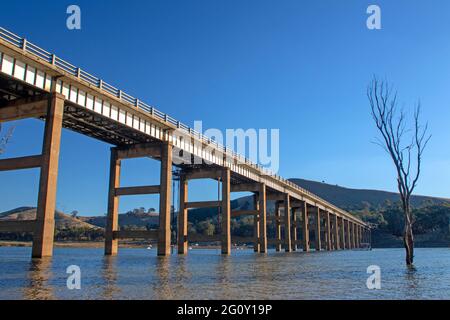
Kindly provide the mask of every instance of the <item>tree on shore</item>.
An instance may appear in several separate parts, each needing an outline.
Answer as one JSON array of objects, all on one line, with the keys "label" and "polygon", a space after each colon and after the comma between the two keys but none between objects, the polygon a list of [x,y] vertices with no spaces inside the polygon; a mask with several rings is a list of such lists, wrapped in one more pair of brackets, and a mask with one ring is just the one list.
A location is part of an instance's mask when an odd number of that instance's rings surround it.
[{"label": "tree on shore", "polygon": [[371,114],[376,126],[382,137],[376,141],[389,155],[393,162],[396,170],[397,178],[397,186],[399,191],[404,219],[403,241],[406,252],[406,264],[412,267],[414,258],[414,243],[413,228],[414,218],[412,214],[410,199],[419,179],[421,168],[423,153],[431,137],[428,133],[428,123],[424,127],[420,123],[420,115],[421,107],[420,102],[416,105],[413,115],[413,119],[411,127],[407,127],[407,116],[404,110],[398,107],[397,93],[387,81],[379,81],[375,76],[366,90],[371,109]]}]

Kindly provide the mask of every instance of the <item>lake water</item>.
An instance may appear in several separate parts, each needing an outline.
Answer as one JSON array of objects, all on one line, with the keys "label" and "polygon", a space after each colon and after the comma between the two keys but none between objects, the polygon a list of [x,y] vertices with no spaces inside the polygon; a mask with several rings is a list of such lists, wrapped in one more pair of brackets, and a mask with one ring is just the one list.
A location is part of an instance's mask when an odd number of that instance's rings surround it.
[{"label": "lake water", "polygon": [[[271,250],[267,255],[258,255],[249,250],[236,250],[229,257],[221,256],[218,250],[191,250],[187,256],[156,257],[156,250],[136,249],[120,249],[118,257],[104,257],[102,249],[78,249],[56,248],[52,260],[30,261],[31,248],[1,247],[0,252],[0,299],[450,299],[450,249],[416,249],[416,271],[409,270],[404,266],[404,249],[381,249],[369,251],[354,251],[277,253]],[[66,284],[67,278],[66,267],[77,264],[81,269],[81,290],[68,290]],[[381,290],[369,290],[366,285],[367,269],[371,265],[378,265],[381,269]]]}]

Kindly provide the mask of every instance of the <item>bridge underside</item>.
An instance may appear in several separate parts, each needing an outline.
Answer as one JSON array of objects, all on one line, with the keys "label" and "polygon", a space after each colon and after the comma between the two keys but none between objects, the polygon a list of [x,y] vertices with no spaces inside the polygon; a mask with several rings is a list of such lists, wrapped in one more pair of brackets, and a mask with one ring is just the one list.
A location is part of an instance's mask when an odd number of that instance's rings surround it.
[{"label": "bridge underside", "polygon": [[[118,239],[141,238],[158,240],[158,255],[169,255],[171,244],[171,191],[173,166],[177,167],[177,178],[180,182],[180,196],[177,239],[178,254],[187,254],[188,241],[221,241],[222,254],[230,254],[232,241],[236,243],[253,243],[255,252],[266,253],[269,245],[274,245],[277,251],[296,251],[300,245],[305,252],[309,251],[313,239],[316,251],[358,248],[370,241],[370,230],[355,219],[327,209],[322,203],[298,196],[285,186],[270,185],[263,179],[255,179],[235,169],[205,161],[198,156],[190,155],[193,160],[201,160],[179,164],[175,161],[180,155],[170,140],[165,137],[173,130],[166,124],[157,124],[163,129],[159,138],[116,120],[73,102],[55,88],[59,77],[53,77],[51,91],[42,89],[4,73],[0,66],[0,123],[30,118],[46,121],[42,154],[10,159],[0,159],[0,171],[40,168],[40,175],[37,216],[35,221],[21,222],[0,221],[0,232],[17,231],[33,233],[33,256],[38,258],[52,255],[53,249],[54,219],[61,131],[65,128],[107,143],[112,145],[111,153],[107,224],[105,232],[105,255],[115,255],[118,251]],[[159,194],[160,200],[159,229],[147,231],[121,231],[118,224],[118,206],[120,197],[137,194]],[[121,160],[139,157],[147,157],[161,161],[160,185],[150,186],[120,187]],[[189,236],[188,223],[189,208],[216,207],[220,213],[219,232],[212,236]],[[197,179],[215,179],[221,183],[221,197],[216,201],[188,202],[188,182]],[[254,223],[254,235],[249,238],[232,237],[230,226],[231,219],[252,215]],[[232,211],[230,196],[231,192],[251,192],[254,197],[252,208]],[[268,215],[267,206],[268,201],[275,201],[275,211],[273,215]],[[268,239],[268,225],[275,226],[275,239]],[[149,116],[150,123],[155,120]]]}]

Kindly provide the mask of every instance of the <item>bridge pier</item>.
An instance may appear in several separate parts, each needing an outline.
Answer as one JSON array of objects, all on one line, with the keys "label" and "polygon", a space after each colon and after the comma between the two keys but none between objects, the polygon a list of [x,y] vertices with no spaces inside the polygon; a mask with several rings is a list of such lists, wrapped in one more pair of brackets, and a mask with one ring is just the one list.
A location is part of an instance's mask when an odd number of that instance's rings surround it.
[{"label": "bridge pier", "polygon": [[303,202],[302,209],[302,237],[303,251],[305,252],[309,252],[310,250],[309,230],[309,221],[308,210],[308,206],[306,202]]},{"label": "bridge pier", "polygon": [[331,223],[330,214],[327,210],[325,213],[326,221],[326,249],[329,251],[333,250],[332,249],[332,242]]},{"label": "bridge pier", "polygon": [[340,243],[339,228],[338,217],[335,213],[334,218],[334,224],[333,222],[334,230],[334,248],[335,250],[339,250],[340,248]]},{"label": "bridge pier", "polygon": [[[171,203],[170,198],[171,192],[172,170],[172,145],[168,142],[159,143],[137,144],[126,147],[116,147],[111,149],[110,173],[107,220],[105,231],[105,255],[117,255],[118,251],[118,240],[128,238],[140,238],[153,239],[158,241],[158,246],[157,253],[161,256],[170,255],[170,215]],[[119,227],[118,220],[119,199],[121,196],[140,195],[145,194],[160,194],[159,223],[160,223],[158,231],[121,231]],[[160,185],[152,186],[120,187],[121,161],[125,159],[138,158],[143,157],[159,158],[161,163]]]},{"label": "bridge pier", "polygon": [[341,249],[345,250],[346,249],[345,234],[345,221],[343,217],[339,220],[341,221],[340,229],[340,233]]},{"label": "bridge pier", "polygon": [[320,208],[318,207],[314,207],[315,215],[315,249],[316,251],[320,251],[321,249],[321,221]]},{"label": "bridge pier", "polygon": [[291,232],[292,240],[291,244],[292,248],[291,248],[293,252],[297,251],[297,244],[298,240],[297,231],[298,231],[297,224],[297,214],[298,208],[296,207],[292,207],[292,230]]},{"label": "bridge pier", "polygon": [[260,206],[259,199],[259,195],[260,194],[256,193],[253,195],[254,209],[257,213],[258,214],[253,215],[254,221],[254,252],[259,253],[260,253],[260,234],[261,228],[260,219],[260,215],[259,204]]},{"label": "bridge pier", "polygon": [[259,214],[260,232],[259,245],[260,253],[267,253],[267,214],[266,191],[266,185],[263,183],[259,183],[259,193],[258,191],[259,208],[258,206]]},{"label": "bridge pier", "polygon": [[54,234],[55,222],[54,218],[56,206],[56,198],[59,160],[60,146],[64,108],[64,97],[54,91],[52,94],[26,99],[16,99],[0,109],[0,122],[4,122],[18,120],[27,118],[46,117],[42,151],[41,155],[0,160],[0,171],[19,170],[33,168],[40,168],[39,188],[36,218],[34,221],[0,222],[0,231],[23,232],[33,232],[32,258],[52,257],[53,253]]},{"label": "bridge pier", "polygon": [[185,175],[180,175],[180,182],[179,199],[180,197],[178,220],[178,254],[182,255],[187,254],[188,248],[188,209],[186,208],[186,204],[188,201],[188,182]]},{"label": "bridge pier", "polygon": [[276,241],[275,248],[277,252],[280,252],[281,250],[281,222],[280,205],[280,201],[276,201],[275,204],[275,225]]},{"label": "bridge pier", "polygon": [[222,169],[222,191],[221,214],[221,219],[222,217],[221,224],[221,250],[222,254],[227,255],[231,254],[231,231],[230,226],[231,216],[230,193],[230,168],[227,167]]},{"label": "bridge pier", "polygon": [[348,220],[346,220],[347,227],[347,231],[346,236],[347,234],[347,241],[346,239],[347,245],[347,247],[350,251],[352,248],[351,242],[351,238],[350,221]]},{"label": "bridge pier", "polygon": [[284,240],[285,252],[290,252],[292,251],[292,247],[291,242],[292,242],[291,237],[291,211],[290,198],[289,194],[285,194],[284,197]]}]

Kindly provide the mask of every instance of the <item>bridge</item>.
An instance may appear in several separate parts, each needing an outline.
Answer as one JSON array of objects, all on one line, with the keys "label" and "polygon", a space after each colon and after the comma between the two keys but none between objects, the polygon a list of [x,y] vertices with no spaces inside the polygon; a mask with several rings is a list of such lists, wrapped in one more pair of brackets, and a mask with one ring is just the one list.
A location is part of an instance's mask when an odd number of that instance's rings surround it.
[{"label": "bridge", "polygon": [[[232,241],[252,242],[255,252],[266,253],[269,244],[274,244],[277,251],[310,251],[313,242],[315,250],[337,250],[358,248],[370,241],[370,227],[361,220],[310,192],[254,163],[138,99],[5,29],[0,28],[0,122],[14,121],[29,118],[36,118],[45,121],[42,154],[16,158],[0,159],[0,171],[40,168],[39,190],[36,219],[32,221],[0,221],[0,232],[29,232],[33,234],[32,257],[39,258],[53,256],[54,220],[61,132],[63,128],[69,129],[113,145],[111,151],[107,222],[105,232],[105,255],[117,255],[119,239],[140,238],[156,240],[158,256],[171,255],[171,197],[174,166],[179,184],[179,211],[177,219],[177,242],[178,254],[187,254],[188,242],[198,240],[188,234],[188,210],[194,208],[217,207],[220,213],[220,233],[205,240],[220,241],[222,254],[230,254]],[[157,230],[142,231],[120,230],[118,223],[119,197],[144,194],[159,194],[159,226]],[[120,187],[121,161],[140,157],[152,158],[160,162],[160,185]],[[214,179],[220,183],[221,196],[218,201],[189,202],[188,197],[188,182],[195,179]],[[254,235],[250,239],[232,237],[230,226],[231,218],[245,215],[254,216]],[[255,203],[252,209],[232,211],[230,197],[231,192],[251,192]],[[275,239],[268,239],[267,222],[275,223]],[[275,201],[275,215],[268,215],[267,201]]]}]

